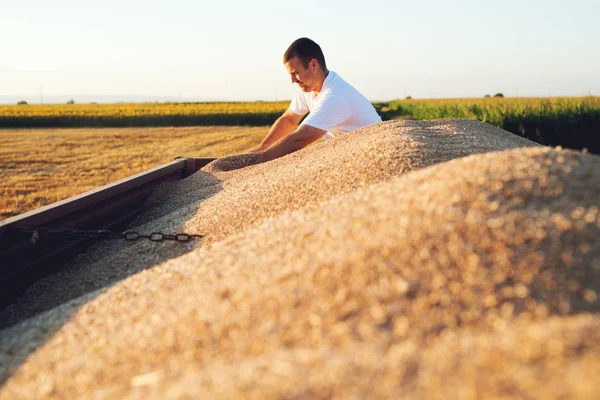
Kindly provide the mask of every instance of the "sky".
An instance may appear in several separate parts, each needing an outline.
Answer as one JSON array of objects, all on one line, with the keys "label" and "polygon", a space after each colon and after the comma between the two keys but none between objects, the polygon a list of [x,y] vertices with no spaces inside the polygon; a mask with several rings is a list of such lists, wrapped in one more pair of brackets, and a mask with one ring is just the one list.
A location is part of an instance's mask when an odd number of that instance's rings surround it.
[{"label": "sky", "polygon": [[415,98],[481,97],[499,92],[507,96],[567,96],[600,95],[600,0],[511,0],[497,1],[473,0],[347,1],[335,0],[304,1],[154,0],[0,0],[0,102],[52,103],[72,98],[77,102],[137,100],[164,101],[219,101],[290,100],[297,89],[291,82],[282,62],[282,55],[291,42],[300,37],[309,37],[321,45],[328,66],[372,101],[384,101],[411,96]]}]

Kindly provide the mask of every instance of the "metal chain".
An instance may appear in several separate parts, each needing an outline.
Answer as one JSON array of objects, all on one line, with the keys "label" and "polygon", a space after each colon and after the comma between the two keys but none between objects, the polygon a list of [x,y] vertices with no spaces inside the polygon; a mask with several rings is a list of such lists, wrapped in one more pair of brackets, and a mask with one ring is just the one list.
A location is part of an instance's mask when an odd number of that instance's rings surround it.
[{"label": "metal chain", "polygon": [[31,234],[31,241],[33,245],[43,238],[50,236],[59,237],[66,239],[74,238],[83,239],[101,240],[106,239],[123,239],[127,241],[137,241],[141,239],[147,239],[154,242],[161,242],[167,240],[179,242],[188,242],[192,240],[202,239],[204,235],[183,233],[171,234],[167,234],[160,232],[153,232],[149,234],[141,234],[138,232],[130,230],[122,232],[115,232],[108,230],[82,230],[70,229],[54,230],[44,227],[31,230],[17,229],[20,233]]}]

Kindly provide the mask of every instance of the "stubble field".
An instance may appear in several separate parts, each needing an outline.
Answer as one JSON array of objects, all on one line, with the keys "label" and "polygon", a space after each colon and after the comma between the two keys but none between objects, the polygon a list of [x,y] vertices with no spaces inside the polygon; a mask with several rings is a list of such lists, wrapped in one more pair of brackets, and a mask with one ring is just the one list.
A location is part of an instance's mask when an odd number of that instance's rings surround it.
[{"label": "stubble field", "polygon": [[171,161],[178,155],[193,157],[217,157],[244,152],[258,145],[270,127],[219,126],[215,127],[197,127],[107,128],[27,129],[0,129],[0,220],[94,189]]}]

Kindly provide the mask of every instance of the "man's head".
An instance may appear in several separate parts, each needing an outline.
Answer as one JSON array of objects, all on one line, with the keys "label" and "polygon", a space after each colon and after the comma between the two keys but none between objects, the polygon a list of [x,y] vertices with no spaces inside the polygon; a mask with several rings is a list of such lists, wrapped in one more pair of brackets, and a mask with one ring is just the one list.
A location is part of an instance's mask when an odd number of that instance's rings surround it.
[{"label": "man's head", "polygon": [[328,72],[324,56],[322,51],[319,45],[310,39],[306,38],[301,38],[294,41],[288,48],[284,54],[283,59],[284,64],[291,77],[292,83],[297,83],[303,91],[308,92],[321,90],[323,82]]}]

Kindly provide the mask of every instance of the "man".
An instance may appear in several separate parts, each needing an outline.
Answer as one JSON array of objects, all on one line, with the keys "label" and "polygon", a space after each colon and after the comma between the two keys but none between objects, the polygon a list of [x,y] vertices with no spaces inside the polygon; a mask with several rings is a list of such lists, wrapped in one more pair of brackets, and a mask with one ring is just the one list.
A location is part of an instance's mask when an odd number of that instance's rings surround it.
[{"label": "man", "polygon": [[[318,44],[307,38],[301,38],[294,41],[284,53],[283,62],[291,78],[291,82],[298,84],[299,88],[288,109],[276,121],[259,147],[253,151],[256,155],[256,162],[266,162],[299,150],[322,137],[329,139],[356,129],[382,121],[370,102],[365,97],[333,71],[328,70],[322,50]],[[306,112],[310,112],[306,119],[298,126]]]},{"label": "man", "polygon": [[[213,166],[218,169],[227,171],[245,165],[270,161],[301,149],[322,137],[329,139],[356,129],[382,121],[370,102],[365,97],[333,71],[327,69],[323,52],[318,44],[307,38],[300,38],[293,42],[284,54],[283,61],[293,83],[298,84],[299,88],[288,109],[275,122],[259,147],[248,154],[226,157],[215,161]],[[298,125],[307,112],[311,112],[302,123]]]}]

